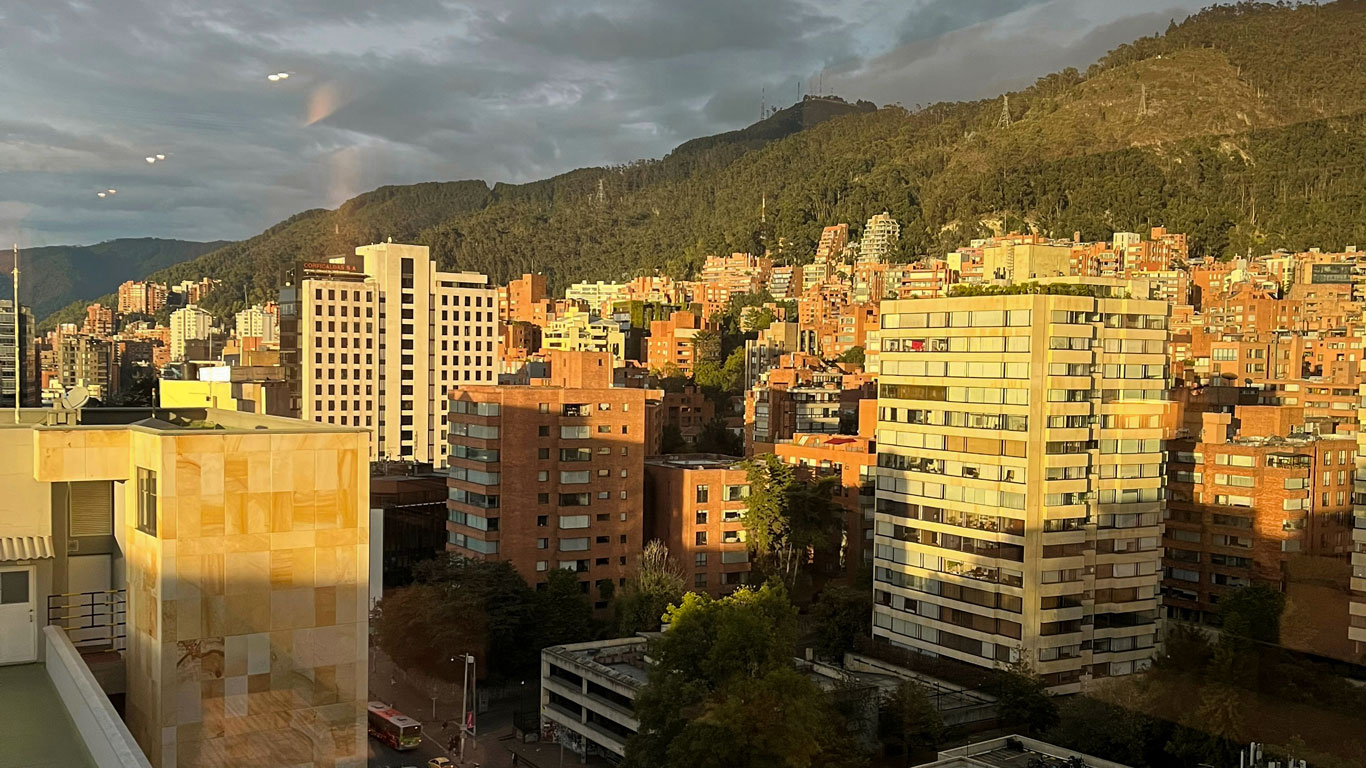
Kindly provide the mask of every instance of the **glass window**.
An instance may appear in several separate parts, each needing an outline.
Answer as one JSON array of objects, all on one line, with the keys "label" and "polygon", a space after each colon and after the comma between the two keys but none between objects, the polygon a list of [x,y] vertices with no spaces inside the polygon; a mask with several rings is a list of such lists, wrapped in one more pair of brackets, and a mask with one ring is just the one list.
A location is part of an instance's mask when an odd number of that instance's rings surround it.
[{"label": "glass window", "polygon": [[153,536],[157,535],[157,477],[155,471],[138,467],[137,476],[138,508],[137,529]]}]

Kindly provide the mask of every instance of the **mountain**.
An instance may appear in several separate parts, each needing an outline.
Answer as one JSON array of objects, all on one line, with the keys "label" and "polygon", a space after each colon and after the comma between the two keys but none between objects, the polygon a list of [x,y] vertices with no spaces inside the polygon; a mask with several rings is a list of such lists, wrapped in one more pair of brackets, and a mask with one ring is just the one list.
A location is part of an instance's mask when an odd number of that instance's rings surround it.
[{"label": "mountain", "polygon": [[[51,246],[20,250],[21,288],[25,303],[31,305],[36,315],[41,317],[73,301],[90,300],[113,291],[125,280],[138,279],[157,270],[207,254],[226,245],[226,241],[200,242],[146,238],[112,240],[89,246]],[[0,255],[0,271],[7,277],[13,268],[13,251],[2,251]],[[0,280],[0,298],[9,298],[12,292],[10,279]]]},{"label": "mountain", "polygon": [[710,253],[767,248],[783,260],[809,259],[821,226],[844,221],[857,229],[868,216],[886,210],[902,222],[901,258],[944,251],[994,229],[1033,228],[1046,234],[1102,239],[1115,230],[1141,231],[1158,225],[1189,233],[1194,252],[1224,257],[1256,250],[1366,244],[1366,146],[1366,0],[1343,0],[1322,6],[1246,3],[1213,7],[1170,25],[1166,32],[1120,46],[1083,72],[1068,68],[1002,99],[937,104],[916,111],[810,98],[747,129],[686,143],[662,159],[573,171],[544,181],[515,185],[464,182],[383,188],[332,211],[307,211],[257,237],[168,270],[170,275],[223,277],[234,290],[217,293],[215,311],[227,312],[247,284],[256,297],[268,295],[286,258],[336,252],[385,236],[429,245],[443,267],[484,271],[501,281],[525,271],[544,271],[557,289],[575,280],[614,279],[657,268],[684,275]]}]

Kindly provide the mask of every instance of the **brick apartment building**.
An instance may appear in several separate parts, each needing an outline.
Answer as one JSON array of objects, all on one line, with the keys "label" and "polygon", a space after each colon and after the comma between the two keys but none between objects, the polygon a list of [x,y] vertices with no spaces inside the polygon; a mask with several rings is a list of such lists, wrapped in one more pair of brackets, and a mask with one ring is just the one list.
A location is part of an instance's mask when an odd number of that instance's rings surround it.
[{"label": "brick apartment building", "polygon": [[857,578],[865,567],[870,567],[874,557],[875,469],[877,463],[875,434],[877,417],[876,400],[865,400],[859,410],[859,427],[857,435],[839,435],[798,433],[790,440],[774,445],[774,454],[785,463],[804,468],[816,477],[834,476],[840,478],[834,501],[844,509],[844,539],[841,564],[848,575]]},{"label": "brick apartment building", "polygon": [[1163,582],[1164,610],[1169,618],[1215,624],[1218,620],[1218,600],[1232,590],[1256,584],[1273,587],[1287,595],[1287,615],[1299,615],[1308,620],[1284,623],[1281,644],[1321,655],[1351,658],[1346,641],[1347,594],[1346,573],[1351,541],[1351,521],[1357,444],[1354,435],[1319,435],[1306,431],[1305,410],[1299,406],[1235,404],[1217,386],[1195,394],[1178,392],[1186,408],[1185,424],[1200,420],[1200,429],[1185,428],[1169,446],[1170,501],[1164,534]]},{"label": "brick apartment building", "polygon": [[651,321],[646,350],[646,362],[649,368],[662,370],[672,365],[684,375],[691,375],[694,358],[692,339],[700,331],[707,327],[700,316],[690,311],[673,312],[668,320]]},{"label": "brick apartment building", "polygon": [[656,390],[611,387],[613,368],[609,354],[588,352],[549,352],[547,377],[532,379],[531,384],[458,388],[451,393],[449,408],[450,467],[447,534],[448,550],[472,557],[510,561],[531,584],[544,583],[547,570],[561,567],[575,572],[599,609],[605,608],[610,589],[622,585],[643,542],[644,461],[647,448],[647,411],[662,395]]},{"label": "brick apartment building", "polygon": [[749,555],[742,518],[747,506],[749,487],[746,473],[737,458],[712,454],[680,454],[650,458],[645,464],[647,492],[646,503],[646,538],[662,540],[682,569],[686,588],[718,597],[727,594],[745,582],[749,569]]}]

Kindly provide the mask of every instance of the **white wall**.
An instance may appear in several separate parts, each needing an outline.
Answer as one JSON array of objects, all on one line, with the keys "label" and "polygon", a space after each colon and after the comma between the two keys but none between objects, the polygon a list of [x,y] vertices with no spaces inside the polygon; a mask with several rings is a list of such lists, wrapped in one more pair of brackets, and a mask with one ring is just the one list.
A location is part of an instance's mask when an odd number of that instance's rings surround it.
[{"label": "white wall", "polygon": [[151,768],[150,764],[89,670],[63,631],[52,625],[43,628],[46,653],[46,671],[94,762],[100,768]]}]

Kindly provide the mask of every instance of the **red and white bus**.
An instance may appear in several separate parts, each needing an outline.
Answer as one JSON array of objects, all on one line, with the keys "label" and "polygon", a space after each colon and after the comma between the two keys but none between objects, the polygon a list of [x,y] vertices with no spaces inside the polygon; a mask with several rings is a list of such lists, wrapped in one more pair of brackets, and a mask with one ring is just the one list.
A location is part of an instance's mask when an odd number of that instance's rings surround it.
[{"label": "red and white bus", "polygon": [[422,742],[422,727],[420,723],[382,702],[373,701],[368,703],[368,731],[370,735],[396,750],[409,750],[417,747]]}]

